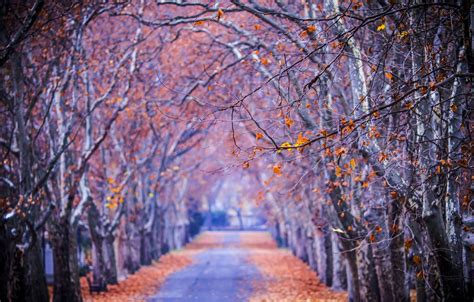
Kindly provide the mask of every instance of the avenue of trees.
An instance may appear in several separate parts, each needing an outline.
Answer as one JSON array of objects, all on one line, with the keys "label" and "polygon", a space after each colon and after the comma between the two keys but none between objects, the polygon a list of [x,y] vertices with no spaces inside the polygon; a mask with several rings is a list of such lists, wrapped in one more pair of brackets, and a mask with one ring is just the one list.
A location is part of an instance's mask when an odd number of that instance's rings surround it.
[{"label": "avenue of trees", "polygon": [[[339,290],[347,290],[351,301],[409,301],[410,290],[416,290],[417,301],[471,301],[473,296],[474,220],[472,198],[472,130],[474,5],[469,1],[245,0],[207,1],[33,1],[3,1],[0,5],[0,260],[0,301],[49,301],[44,266],[45,243],[52,247],[54,264],[53,301],[82,301],[79,277],[84,262],[92,267],[92,282],[104,288],[187,242],[192,234],[193,214],[213,202],[223,187],[222,174],[245,173],[245,190],[239,187],[240,197],[260,207],[276,240],[310,265],[325,284]],[[81,236],[90,239],[91,256],[81,261]]]}]

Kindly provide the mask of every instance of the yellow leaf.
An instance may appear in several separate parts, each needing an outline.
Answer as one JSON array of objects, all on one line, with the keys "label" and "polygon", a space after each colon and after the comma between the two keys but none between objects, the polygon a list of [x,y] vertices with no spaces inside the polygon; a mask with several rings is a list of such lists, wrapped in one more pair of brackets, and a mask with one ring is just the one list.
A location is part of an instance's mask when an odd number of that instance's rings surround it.
[{"label": "yellow leaf", "polygon": [[117,207],[117,204],[115,203],[106,203],[106,207],[110,209],[113,209]]},{"label": "yellow leaf", "polygon": [[380,31],[385,30],[386,26],[384,23],[382,24],[377,27],[377,31]]},{"label": "yellow leaf", "polygon": [[335,170],[335,174],[337,177],[341,177],[342,175],[342,170],[340,166],[336,166]]},{"label": "yellow leaf", "polygon": [[401,40],[402,39],[408,35],[409,33],[407,31],[403,31],[399,33],[398,36]]},{"label": "yellow leaf", "polygon": [[356,162],[354,158],[353,157],[350,161],[350,165],[352,169],[355,169],[356,165]]}]

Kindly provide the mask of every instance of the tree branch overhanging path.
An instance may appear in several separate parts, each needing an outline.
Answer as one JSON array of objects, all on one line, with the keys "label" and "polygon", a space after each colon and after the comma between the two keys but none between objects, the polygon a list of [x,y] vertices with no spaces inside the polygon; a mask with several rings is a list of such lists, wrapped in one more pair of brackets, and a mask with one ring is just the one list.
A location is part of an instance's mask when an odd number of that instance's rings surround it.
[{"label": "tree branch overhanging path", "polygon": [[[472,111],[474,68],[472,1],[462,0],[448,2],[327,0],[275,1],[270,0],[67,2],[7,1],[0,5],[0,120],[0,257],[6,263],[0,267],[0,301],[77,301],[101,299],[92,293],[106,291],[104,299],[160,297],[174,277],[208,269],[210,276],[226,285],[218,299],[236,299],[239,289],[244,300],[305,300],[320,296],[355,301],[471,301],[473,296],[472,262],[474,249],[473,208]],[[217,228],[264,228],[268,233],[206,233],[192,241],[200,231]],[[226,276],[219,264],[230,259],[235,262]],[[255,276],[246,284],[238,284],[240,273]],[[213,287],[202,292],[210,298]]]}]

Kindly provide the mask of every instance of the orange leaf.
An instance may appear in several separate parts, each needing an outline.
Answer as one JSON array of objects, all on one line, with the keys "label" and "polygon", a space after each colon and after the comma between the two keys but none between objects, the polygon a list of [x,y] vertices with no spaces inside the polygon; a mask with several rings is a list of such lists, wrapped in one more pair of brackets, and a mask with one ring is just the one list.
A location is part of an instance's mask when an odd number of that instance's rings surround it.
[{"label": "orange leaf", "polygon": [[281,176],[282,174],[281,170],[281,166],[279,165],[274,165],[273,167],[273,171],[277,176]]},{"label": "orange leaf", "polygon": [[285,117],[284,122],[285,120],[285,124],[289,129],[294,123],[294,121],[290,118],[289,117]]},{"label": "orange leaf", "polygon": [[217,14],[217,18],[218,22],[224,15],[224,11],[223,13],[222,9],[218,9]]},{"label": "orange leaf", "polygon": [[405,239],[404,246],[406,251],[407,251],[411,248],[413,243],[413,239],[407,239],[406,241]]},{"label": "orange leaf", "polygon": [[263,138],[263,134],[259,132],[257,132],[256,135],[256,140],[262,139]]},{"label": "orange leaf", "polygon": [[369,237],[370,242],[375,242],[376,238],[374,233],[371,233],[370,238]]},{"label": "orange leaf", "polygon": [[335,154],[336,156],[340,156],[346,153],[347,151],[347,149],[343,147],[338,147],[337,149],[336,147]]},{"label": "orange leaf", "polygon": [[296,140],[295,146],[297,147],[305,144],[309,142],[310,142],[310,140],[302,135],[301,131],[298,135],[297,142]]},{"label": "orange leaf", "polygon": [[310,25],[310,27],[309,25],[307,29],[306,29],[308,33],[312,33],[316,31],[316,26],[314,25]]},{"label": "orange leaf", "polygon": [[419,265],[421,264],[421,260],[422,260],[420,256],[418,255],[414,255],[412,259],[412,260],[415,265]]},{"label": "orange leaf", "polygon": [[386,160],[387,158],[388,160],[388,155],[386,153],[382,152],[381,152],[379,156],[379,161],[382,162]]}]

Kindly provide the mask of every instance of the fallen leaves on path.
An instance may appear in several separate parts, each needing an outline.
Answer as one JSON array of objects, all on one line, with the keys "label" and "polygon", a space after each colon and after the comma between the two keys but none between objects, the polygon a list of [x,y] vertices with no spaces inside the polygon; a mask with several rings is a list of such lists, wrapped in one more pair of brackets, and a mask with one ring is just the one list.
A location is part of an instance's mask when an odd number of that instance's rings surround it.
[{"label": "fallen leaves on path", "polygon": [[241,236],[242,245],[249,249],[249,261],[257,267],[263,276],[263,280],[258,280],[253,283],[255,292],[250,301],[254,302],[267,301],[302,301],[325,302],[331,302],[348,301],[347,293],[343,292],[337,292],[329,288],[320,282],[316,274],[309,266],[286,250],[277,248],[275,243],[268,233],[258,233],[248,234]]},{"label": "fallen leaves on path", "polygon": [[220,246],[224,235],[217,232],[210,233],[204,232],[187,245],[184,249],[166,254],[149,266],[141,267],[139,271],[122,281],[117,285],[108,285],[108,291],[98,294],[90,294],[86,279],[81,278],[81,288],[84,301],[104,302],[115,301],[119,302],[128,301],[145,301],[146,298],[156,293],[169,275],[182,269],[191,264],[194,255],[204,250],[211,248]]},{"label": "fallen leaves on path", "polygon": [[215,248],[222,246],[223,244],[224,237],[226,233],[217,231],[213,231],[211,232],[204,232],[195,238],[192,242],[188,243],[183,251],[188,252],[199,252],[206,249]]},{"label": "fallen leaves on path", "polygon": [[192,263],[192,258],[184,252],[176,251],[165,255],[151,265],[147,266],[141,267],[139,271],[120,282],[116,285],[107,285],[108,291],[98,294],[90,294],[88,286],[85,278],[81,278],[81,286],[83,297],[85,301],[96,301],[100,302],[104,301],[145,301],[145,298],[157,292],[159,288],[169,275],[184,268]]}]

